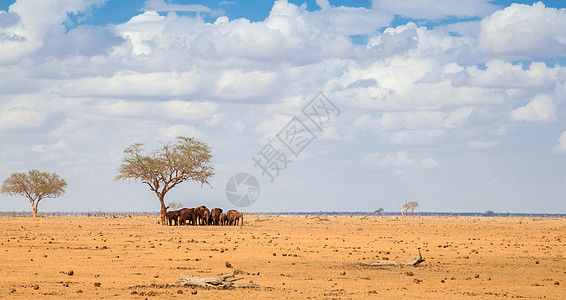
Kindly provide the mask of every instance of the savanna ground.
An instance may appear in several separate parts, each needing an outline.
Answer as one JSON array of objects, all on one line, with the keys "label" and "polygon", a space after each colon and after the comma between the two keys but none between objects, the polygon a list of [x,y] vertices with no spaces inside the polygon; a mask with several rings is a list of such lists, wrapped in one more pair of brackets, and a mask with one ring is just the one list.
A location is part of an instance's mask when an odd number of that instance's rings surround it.
[{"label": "savanna ground", "polygon": [[[566,295],[566,218],[458,217],[325,217],[246,215],[244,227],[188,226],[159,226],[156,217],[4,217],[0,218],[0,298],[46,299],[77,298],[98,299],[191,298],[250,298],[269,299],[300,298],[305,299],[416,298],[420,299],[493,298],[564,299]],[[256,289],[219,290],[173,286],[180,274],[208,277],[231,272],[235,269],[244,271],[246,278],[238,282],[244,283],[252,281],[262,286]],[[362,264],[376,260],[408,260],[417,256],[419,246],[426,261],[416,267],[367,267]],[[234,269],[225,267],[228,260]]]}]

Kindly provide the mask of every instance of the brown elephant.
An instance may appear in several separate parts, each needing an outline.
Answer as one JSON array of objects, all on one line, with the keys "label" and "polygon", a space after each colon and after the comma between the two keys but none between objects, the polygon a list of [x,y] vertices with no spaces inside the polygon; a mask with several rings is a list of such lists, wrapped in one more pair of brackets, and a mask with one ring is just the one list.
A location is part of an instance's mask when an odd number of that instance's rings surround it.
[{"label": "brown elephant", "polygon": [[199,225],[208,225],[210,217],[210,210],[204,206],[200,206],[194,209],[197,217],[197,221],[201,224]]},{"label": "brown elephant", "polygon": [[[235,225],[233,226],[239,225],[243,225],[243,213],[235,210],[230,210],[227,212],[227,216],[229,225]],[[241,223],[240,221],[241,219]]]},{"label": "brown elephant", "polygon": [[220,216],[223,211],[221,208],[213,208],[210,213],[211,213],[211,217],[210,222],[211,225],[220,225]]},{"label": "brown elephant", "polygon": [[[178,211],[172,211],[166,212],[166,221],[170,227],[171,226],[174,224],[175,226],[179,225],[179,221],[180,211],[176,210]],[[166,207],[167,210],[170,207]]]},{"label": "brown elephant", "polygon": [[180,225],[184,225],[188,223],[194,225],[196,225],[197,221],[197,216],[194,208],[184,208],[180,210],[179,221]]},{"label": "brown elephant", "polygon": [[228,219],[226,213],[221,213],[219,217],[219,221],[220,225],[228,225]]}]

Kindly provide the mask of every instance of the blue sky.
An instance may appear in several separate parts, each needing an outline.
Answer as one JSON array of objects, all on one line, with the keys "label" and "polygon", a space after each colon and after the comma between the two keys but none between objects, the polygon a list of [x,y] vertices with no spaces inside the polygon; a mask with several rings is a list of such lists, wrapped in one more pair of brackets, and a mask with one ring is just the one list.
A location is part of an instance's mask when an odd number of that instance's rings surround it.
[{"label": "blue sky", "polygon": [[[235,208],[226,198],[224,188],[230,177],[239,172],[253,173],[262,187],[259,199],[244,211],[373,211],[381,207],[388,211],[398,211],[396,204],[416,200],[423,211],[510,212],[566,213],[566,117],[566,5],[561,1],[534,1],[440,0],[306,1],[231,1],[213,2],[146,0],[72,0],[42,2],[21,0],[0,2],[0,141],[0,179],[34,168],[58,173],[70,183],[66,195],[41,202],[39,211],[158,211],[157,199],[141,182],[113,182],[124,148],[140,141],[150,150],[178,135],[193,136],[212,145],[216,170],[212,189],[189,182],[169,193],[167,200],[197,206]],[[281,138],[292,125],[304,124],[311,132],[308,145],[294,154]],[[341,114],[328,114],[318,128],[303,112],[312,100],[328,99]],[[270,177],[255,161],[270,147],[287,156]],[[0,194],[0,211],[30,210],[27,200]],[[328,98],[315,98],[321,92]]]}]

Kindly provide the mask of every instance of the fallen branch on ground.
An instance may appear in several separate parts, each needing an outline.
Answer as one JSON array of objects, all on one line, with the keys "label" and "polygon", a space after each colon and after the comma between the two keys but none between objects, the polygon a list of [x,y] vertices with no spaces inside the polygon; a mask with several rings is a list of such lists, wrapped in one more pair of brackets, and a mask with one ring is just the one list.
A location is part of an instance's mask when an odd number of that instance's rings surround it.
[{"label": "fallen branch on ground", "polygon": [[372,261],[365,265],[372,266],[412,266],[417,267],[420,263],[425,261],[422,257],[421,255],[420,248],[418,248],[419,256],[413,259],[406,261]]},{"label": "fallen branch on ground", "polygon": [[235,277],[233,273],[229,273],[231,274],[226,274],[215,277],[204,277],[185,276],[181,274],[179,279],[175,282],[177,286],[198,286],[202,287],[225,288],[258,288],[260,285],[253,283],[235,284],[232,282],[246,278],[244,277]]}]

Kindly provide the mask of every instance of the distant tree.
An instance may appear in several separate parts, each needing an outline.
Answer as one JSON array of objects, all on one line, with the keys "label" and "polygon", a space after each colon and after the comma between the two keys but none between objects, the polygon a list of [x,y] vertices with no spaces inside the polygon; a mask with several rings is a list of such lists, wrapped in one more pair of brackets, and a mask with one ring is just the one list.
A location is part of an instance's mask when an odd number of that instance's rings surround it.
[{"label": "distant tree", "polygon": [[29,171],[26,173],[14,173],[3,182],[0,192],[11,196],[16,195],[20,195],[26,197],[30,201],[32,208],[32,216],[37,217],[38,205],[41,200],[45,198],[56,198],[64,194],[67,184],[65,180],[55,173],[42,172],[34,169]]},{"label": "distant tree", "polygon": [[185,206],[182,203],[178,202],[170,202],[166,205],[173,210],[177,210],[182,208]]},{"label": "distant tree", "polygon": [[496,213],[494,211],[490,210],[486,211],[485,214],[487,214],[488,216],[492,216]]},{"label": "distant tree", "polygon": [[383,216],[384,214],[384,209],[382,208],[380,208],[374,212],[377,214]]},{"label": "distant tree", "polygon": [[414,210],[419,207],[419,206],[418,202],[413,202],[415,201],[409,202],[408,203],[406,199],[405,204],[402,205],[402,206],[398,204],[396,205],[402,209],[402,216],[405,216],[407,211],[410,210],[411,210],[412,216],[414,216]]},{"label": "distant tree", "polygon": [[176,137],[177,143],[165,143],[161,149],[155,150],[148,154],[143,154],[142,145],[144,144],[138,143],[134,144],[124,150],[125,156],[119,169],[115,180],[136,179],[149,186],[150,190],[154,192],[157,196],[161,206],[160,214],[161,224],[165,225],[166,208],[164,200],[166,193],[179,184],[188,181],[194,181],[199,182],[201,186],[205,183],[210,186],[209,179],[214,176],[214,168],[210,162],[212,157],[211,148],[205,143],[192,138],[182,137]]}]

